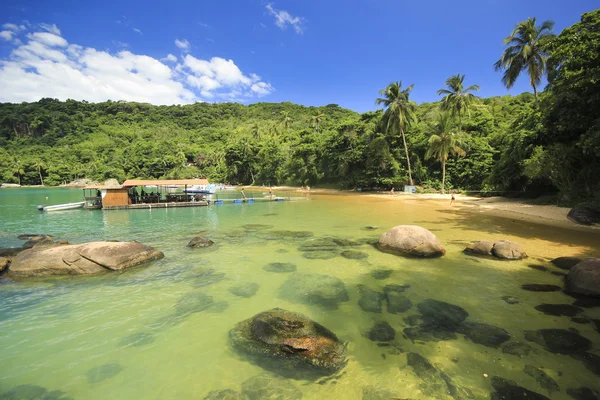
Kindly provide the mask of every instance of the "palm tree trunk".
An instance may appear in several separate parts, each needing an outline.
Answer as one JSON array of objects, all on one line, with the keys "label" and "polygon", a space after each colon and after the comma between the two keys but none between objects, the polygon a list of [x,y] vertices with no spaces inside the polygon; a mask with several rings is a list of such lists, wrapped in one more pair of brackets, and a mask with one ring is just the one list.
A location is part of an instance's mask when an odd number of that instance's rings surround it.
[{"label": "palm tree trunk", "polygon": [[411,186],[415,184],[414,183],[412,177],[412,173],[411,168],[409,155],[406,141],[403,129],[400,126],[400,130],[403,141],[406,156],[408,169],[409,177],[409,181]]},{"label": "palm tree trunk", "polygon": [[536,104],[538,103],[538,94],[537,89],[535,84],[532,84],[532,85],[534,92]]},{"label": "palm tree trunk", "polygon": [[38,169],[39,177],[40,177],[41,185],[44,186],[43,177],[42,179],[41,169]]},{"label": "palm tree trunk", "polygon": [[446,161],[444,160],[442,160],[442,166],[443,174],[442,181],[441,194],[445,194],[445,185],[446,167]]},{"label": "palm tree trunk", "polygon": [[17,173],[18,177],[19,185],[21,185],[21,174],[19,173]]}]

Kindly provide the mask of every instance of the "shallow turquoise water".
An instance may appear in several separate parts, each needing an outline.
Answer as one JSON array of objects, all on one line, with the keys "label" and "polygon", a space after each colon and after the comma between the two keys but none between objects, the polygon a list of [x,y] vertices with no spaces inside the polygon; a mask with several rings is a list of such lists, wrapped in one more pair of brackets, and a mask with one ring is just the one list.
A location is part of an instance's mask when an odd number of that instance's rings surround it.
[{"label": "shallow turquoise water", "polygon": [[[475,398],[490,398],[492,376],[501,376],[531,390],[548,395],[535,379],[522,371],[527,364],[541,368],[561,386],[551,399],[569,399],[565,389],[584,386],[599,389],[599,378],[582,363],[566,355],[549,353],[537,344],[524,340],[524,331],[546,328],[574,329],[594,343],[591,352],[600,355],[600,335],[591,324],[575,324],[569,317],[548,316],[534,309],[539,303],[570,304],[575,300],[561,292],[541,293],[524,291],[519,287],[526,282],[562,285],[561,277],[526,267],[533,263],[557,272],[547,261],[562,255],[600,256],[600,236],[490,217],[449,208],[446,204],[380,199],[364,196],[313,196],[308,200],[154,210],[110,211],[71,211],[39,214],[34,206],[38,204],[56,204],[79,200],[82,191],[67,189],[0,189],[0,248],[23,244],[16,237],[23,233],[47,233],[74,243],[97,240],[137,240],[165,252],[165,259],[125,272],[93,277],[56,277],[0,282],[0,394],[20,385],[33,385],[65,392],[65,396],[76,399],[160,399],[203,398],[213,389],[239,389],[243,381],[263,371],[230,349],[227,334],[236,323],[275,306],[304,314],[330,329],[348,343],[349,361],[339,378],[326,382],[288,380],[307,398],[361,399],[364,386],[388,388],[402,398],[431,399],[420,388],[423,382],[407,364],[406,352],[415,352],[423,355],[460,385],[470,388]],[[512,340],[530,344],[535,351],[523,359],[470,341],[459,333],[456,339],[436,342],[413,342],[401,334],[409,326],[404,317],[417,314],[416,305],[426,299],[436,299],[461,306],[469,312],[469,320],[505,328]],[[398,224],[417,224],[432,230],[447,247],[447,256],[435,260],[414,260],[382,253],[367,244],[354,248],[368,255],[364,260],[350,260],[339,256],[329,260],[307,259],[298,248],[307,241],[331,235],[364,242]],[[283,299],[279,289],[290,275],[266,272],[261,268],[272,261],[296,263],[299,272],[324,274],[343,280],[350,298],[334,310]],[[358,306],[360,283],[380,291],[386,284],[411,284],[405,294],[415,306],[404,314],[367,313]],[[530,258],[524,261],[506,262],[468,257],[460,252],[470,241],[502,238],[517,241],[525,246]],[[217,310],[190,313],[173,321],[178,302],[186,295],[205,293],[224,306]],[[387,321],[396,331],[396,350],[378,346],[365,336],[376,321]],[[191,250],[184,245],[200,232],[219,244],[215,251]],[[261,287],[252,298],[240,298],[229,292],[229,288],[244,281],[258,283]],[[269,232],[282,230],[309,231],[314,239],[275,239]],[[199,274],[209,268],[225,276],[209,286]],[[369,272],[382,268],[394,270],[387,280],[375,280]],[[600,308],[585,308],[579,316],[600,320]],[[266,224],[270,228],[258,231],[243,229],[245,224]],[[518,296],[520,304],[508,305],[501,296]],[[364,226],[379,226],[375,231],[364,230]]]}]

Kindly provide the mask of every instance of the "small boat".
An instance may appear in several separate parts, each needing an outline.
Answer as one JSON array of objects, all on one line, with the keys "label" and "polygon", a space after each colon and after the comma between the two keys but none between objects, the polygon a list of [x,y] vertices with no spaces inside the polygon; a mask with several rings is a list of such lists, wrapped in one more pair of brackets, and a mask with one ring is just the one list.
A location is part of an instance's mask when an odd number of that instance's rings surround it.
[{"label": "small boat", "polygon": [[37,208],[40,212],[44,212],[59,211],[83,208],[85,204],[85,200],[84,202],[80,202],[63,204],[48,206],[46,206],[38,205]]},{"label": "small boat", "polygon": [[216,185],[214,184],[210,184],[206,185],[194,185],[184,190],[187,193],[191,193],[210,194],[215,194],[216,190]]}]

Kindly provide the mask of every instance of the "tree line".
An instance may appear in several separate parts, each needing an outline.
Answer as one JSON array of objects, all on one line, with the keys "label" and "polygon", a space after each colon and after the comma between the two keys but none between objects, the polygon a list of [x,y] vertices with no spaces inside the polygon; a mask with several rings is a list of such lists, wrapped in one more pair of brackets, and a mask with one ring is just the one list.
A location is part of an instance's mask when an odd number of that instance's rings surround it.
[{"label": "tree line", "polygon": [[[95,104],[83,101],[43,99],[36,103],[0,104],[0,181],[5,182],[56,185],[85,177],[92,180],[139,178],[179,178],[206,177],[212,181],[246,184],[332,185],[344,188],[374,188],[387,189],[413,183],[430,189],[546,193],[557,193],[565,201],[600,198],[600,9],[581,16],[581,21],[554,36],[549,20],[540,24],[533,18],[520,22],[504,41],[506,48],[496,64],[490,67],[502,72],[502,81],[509,89],[520,75],[527,76],[534,93],[486,98],[476,97],[479,85],[465,83],[466,76],[459,73],[448,78],[439,91],[440,101],[418,104],[409,99],[413,85],[404,88],[401,80],[383,88],[375,102],[384,109],[360,114],[333,104],[321,107],[307,107],[290,103],[258,103],[246,106],[234,103],[158,106],[142,103],[109,101]],[[549,83],[543,91],[539,88],[545,75]]]}]

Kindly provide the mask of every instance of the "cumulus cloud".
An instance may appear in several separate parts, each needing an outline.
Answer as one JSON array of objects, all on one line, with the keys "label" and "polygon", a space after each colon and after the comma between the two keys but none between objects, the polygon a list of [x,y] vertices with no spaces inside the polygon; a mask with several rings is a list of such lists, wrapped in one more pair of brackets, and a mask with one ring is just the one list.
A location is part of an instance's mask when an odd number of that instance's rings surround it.
[{"label": "cumulus cloud", "polygon": [[182,40],[176,39],[175,41],[175,45],[183,51],[185,52],[189,52],[191,47],[191,45],[188,41],[184,39]]},{"label": "cumulus cloud", "polygon": [[15,34],[15,32],[7,30],[5,31],[1,31],[0,34],[0,38],[7,41],[13,40],[12,39]]},{"label": "cumulus cloud", "polygon": [[26,30],[26,26],[24,25],[18,25],[10,23],[6,23],[1,26],[5,29],[16,33]]},{"label": "cumulus cloud", "polygon": [[270,3],[265,6],[269,14],[275,18],[275,24],[282,30],[286,29],[288,25],[293,27],[297,34],[302,34],[304,31],[303,21],[304,22],[303,18],[293,16],[288,12],[284,10],[280,10],[274,9],[271,3]]},{"label": "cumulus cloud", "polygon": [[[12,35],[3,35],[0,31],[0,37],[9,36],[13,48],[9,57],[0,60],[0,102],[36,101],[44,97],[93,101],[122,100],[144,102],[155,104],[182,104],[214,99],[243,101],[273,93],[273,87],[255,74],[244,74],[233,61],[217,57],[207,60],[198,59],[188,53],[179,64],[178,58],[171,54],[161,60],[124,50],[113,53],[71,43],[61,36],[58,27],[46,24],[45,28],[39,25],[32,33],[21,36],[26,43],[16,42],[14,28],[3,26]],[[186,40],[184,48],[190,49],[189,44]],[[170,67],[162,61],[171,63]]]},{"label": "cumulus cloud", "polygon": [[140,29],[136,28],[132,28],[134,32],[139,33],[137,34],[143,35],[142,31]]}]

